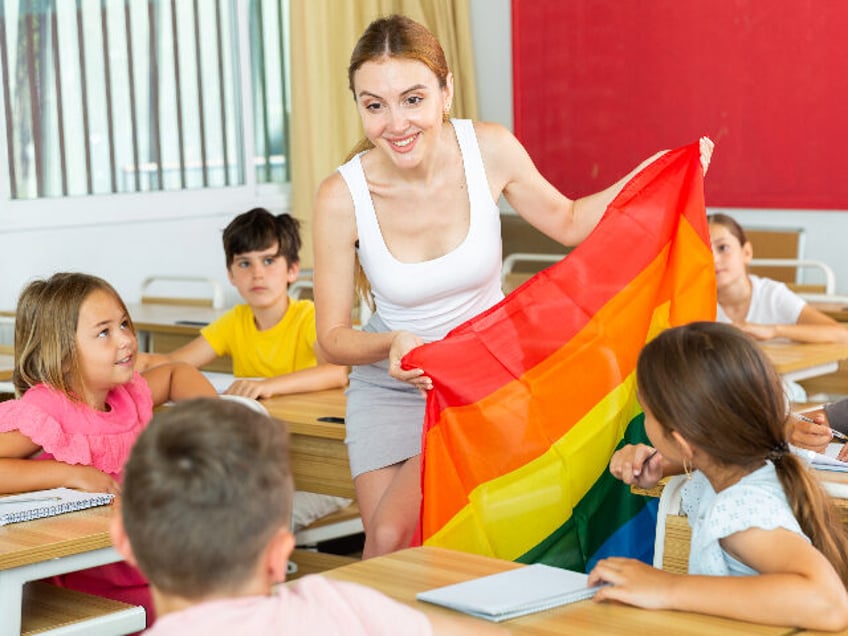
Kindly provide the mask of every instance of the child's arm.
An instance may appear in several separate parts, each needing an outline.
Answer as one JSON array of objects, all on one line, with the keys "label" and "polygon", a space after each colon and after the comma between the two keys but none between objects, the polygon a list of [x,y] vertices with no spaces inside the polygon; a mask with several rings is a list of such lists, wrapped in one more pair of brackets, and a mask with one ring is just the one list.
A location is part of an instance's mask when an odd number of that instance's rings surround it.
[{"label": "child's arm", "polygon": [[0,492],[6,494],[64,487],[90,492],[120,493],[120,486],[111,476],[91,466],[73,465],[54,460],[38,460],[4,458],[0,460]]},{"label": "child's arm", "polygon": [[19,431],[0,433],[0,491],[4,494],[37,490],[59,487],[66,487],[93,492],[105,492],[117,494],[119,490],[118,484],[112,477],[93,467],[80,465],[73,465],[54,460],[35,460],[27,459],[42,449]]},{"label": "child's arm", "polygon": [[255,399],[265,398],[277,395],[316,391],[346,386],[347,380],[347,367],[324,363],[313,367],[261,380],[251,380],[243,379],[237,380],[223,392],[227,394],[238,395]]},{"label": "child's arm", "polygon": [[745,323],[737,326],[759,340],[767,340],[775,338],[785,338],[800,342],[840,343],[848,344],[848,329],[830,317],[807,304],[802,310],[795,324],[767,324]]},{"label": "child's arm", "polygon": [[207,378],[194,367],[185,363],[169,363],[152,367],[142,373],[150,388],[153,398],[154,405],[159,405],[165,402],[208,396],[217,397],[217,392]]},{"label": "child's arm", "polygon": [[826,558],[802,537],[782,527],[770,530],[751,528],[722,539],[722,546],[734,556],[759,572],[759,576],[698,576],[669,574],[632,559],[610,558],[599,562],[589,576],[589,585],[607,582],[613,585],[600,589],[595,600],[615,600],[645,608],[683,610],[715,615],[752,622],[820,630],[841,630],[848,627],[848,592]]},{"label": "child's arm", "polygon": [[318,364],[316,366],[260,380],[237,380],[223,393],[242,396],[254,399],[266,398],[278,395],[316,391],[341,387],[347,384],[348,367],[327,363],[317,342],[313,346]]},{"label": "child's arm", "polygon": [[157,365],[178,362],[183,362],[198,368],[212,362],[217,356],[216,352],[204,337],[200,335],[185,345],[167,354],[159,353],[137,353],[135,368],[138,372],[143,372]]}]

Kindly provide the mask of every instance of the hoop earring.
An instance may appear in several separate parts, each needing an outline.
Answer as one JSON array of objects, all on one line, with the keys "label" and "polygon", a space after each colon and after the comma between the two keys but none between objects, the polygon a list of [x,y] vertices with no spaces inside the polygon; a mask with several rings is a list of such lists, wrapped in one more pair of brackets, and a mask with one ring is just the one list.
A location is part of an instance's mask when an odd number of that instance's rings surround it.
[{"label": "hoop earring", "polygon": [[692,467],[689,462],[688,458],[684,457],[683,462],[683,468],[686,475],[687,481],[692,479]]}]

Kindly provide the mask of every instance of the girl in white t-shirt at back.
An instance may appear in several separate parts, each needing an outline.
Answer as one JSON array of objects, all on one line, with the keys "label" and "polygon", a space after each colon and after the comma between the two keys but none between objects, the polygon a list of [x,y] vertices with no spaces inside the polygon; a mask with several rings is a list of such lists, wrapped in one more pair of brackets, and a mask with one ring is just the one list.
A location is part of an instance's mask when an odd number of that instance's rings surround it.
[{"label": "girl in white t-shirt at back", "polygon": [[793,292],[783,283],[749,274],[748,266],[753,256],[752,246],[741,226],[732,218],[724,214],[717,213],[708,216],[709,228],[715,264],[718,301],[717,322],[732,323],[759,340],[782,338],[803,342],[839,342],[848,343],[848,330],[833,319],[812,307],[802,298]]}]

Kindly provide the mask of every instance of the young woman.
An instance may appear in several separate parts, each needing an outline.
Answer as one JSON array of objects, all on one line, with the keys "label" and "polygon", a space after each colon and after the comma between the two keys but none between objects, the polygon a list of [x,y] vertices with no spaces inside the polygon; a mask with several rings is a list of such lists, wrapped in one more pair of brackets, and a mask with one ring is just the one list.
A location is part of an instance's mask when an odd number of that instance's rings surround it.
[{"label": "young woman", "polygon": [[[573,201],[559,192],[539,174],[522,145],[502,126],[448,118],[455,86],[440,44],[425,27],[397,14],[371,22],[353,50],[347,78],[367,137],[357,154],[319,186],[314,217],[315,292],[318,340],[330,363],[354,366],[349,380],[346,424],[350,462],[366,534],[365,558],[408,546],[418,519],[420,500],[420,449],[425,391],[432,386],[425,369],[402,370],[399,363],[404,354],[421,343],[440,339],[452,328],[500,301],[501,240],[498,200],[502,194],[530,224],[564,245],[575,245],[590,233],[606,208],[633,173],[602,192]],[[377,310],[363,330],[350,325],[357,263],[363,267]],[[704,139],[701,158],[706,168],[713,144]]]}]

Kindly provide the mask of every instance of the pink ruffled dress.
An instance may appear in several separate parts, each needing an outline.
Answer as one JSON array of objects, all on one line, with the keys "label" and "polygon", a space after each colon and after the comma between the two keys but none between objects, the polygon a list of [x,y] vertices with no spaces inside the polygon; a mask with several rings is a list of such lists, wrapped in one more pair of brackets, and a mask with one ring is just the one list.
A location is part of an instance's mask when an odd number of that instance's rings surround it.
[{"label": "pink ruffled dress", "polygon": [[[131,381],[112,390],[107,397],[108,412],[97,411],[86,405],[72,401],[61,392],[45,384],[33,385],[20,399],[0,402],[0,432],[19,431],[44,449],[37,459],[54,459],[70,464],[93,466],[120,481],[133,444],[152,416],[153,406],[152,396],[146,380],[136,372]],[[148,625],[152,623],[153,607],[147,582],[135,568],[122,562],[54,577],[53,582],[65,587],[137,605],[144,605],[148,614]]]}]

